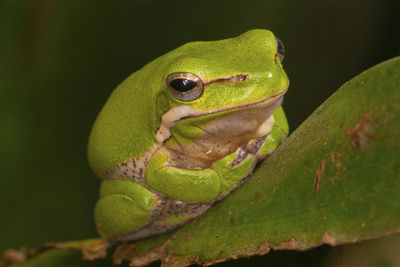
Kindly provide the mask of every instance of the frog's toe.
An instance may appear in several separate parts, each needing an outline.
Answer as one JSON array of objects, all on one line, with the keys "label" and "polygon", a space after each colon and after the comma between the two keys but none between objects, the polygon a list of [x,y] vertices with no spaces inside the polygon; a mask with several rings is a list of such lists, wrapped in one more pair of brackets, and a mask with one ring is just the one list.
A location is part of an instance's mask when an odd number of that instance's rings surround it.
[{"label": "frog's toe", "polygon": [[286,135],[279,127],[274,126],[271,130],[269,134],[267,135],[263,144],[259,149],[256,154],[257,158],[263,158],[271,154],[282,142],[285,139]]},{"label": "frog's toe", "polygon": [[102,198],[97,202],[94,213],[96,225],[100,234],[106,238],[111,238],[121,236],[129,233],[147,224],[150,216],[150,211],[142,208],[131,198],[122,194],[113,194]]}]

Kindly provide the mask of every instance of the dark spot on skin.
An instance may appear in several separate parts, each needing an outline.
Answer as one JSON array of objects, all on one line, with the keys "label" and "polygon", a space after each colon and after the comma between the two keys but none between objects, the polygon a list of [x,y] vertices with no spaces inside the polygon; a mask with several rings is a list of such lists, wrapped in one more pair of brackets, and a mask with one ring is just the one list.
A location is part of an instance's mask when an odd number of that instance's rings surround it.
[{"label": "dark spot on skin", "polygon": [[358,150],[362,150],[370,141],[374,139],[374,140],[378,139],[378,135],[374,135],[373,132],[373,128],[372,121],[368,114],[365,114],[358,118],[357,119],[357,123],[353,128],[346,131],[346,134],[349,138],[352,146]]},{"label": "dark spot on skin", "polygon": [[323,174],[325,170],[325,161],[323,161],[325,160],[321,161],[321,163],[319,167],[316,171],[314,183],[314,191],[317,192],[318,192],[319,188],[319,184],[321,180]]}]

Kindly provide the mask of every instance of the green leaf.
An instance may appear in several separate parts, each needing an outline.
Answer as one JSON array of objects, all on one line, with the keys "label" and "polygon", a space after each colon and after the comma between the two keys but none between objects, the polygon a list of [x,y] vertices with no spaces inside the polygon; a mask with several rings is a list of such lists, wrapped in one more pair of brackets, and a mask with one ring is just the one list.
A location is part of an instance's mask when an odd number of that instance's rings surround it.
[{"label": "green leaf", "polygon": [[400,230],[400,115],[400,58],[395,58],[378,65],[364,72],[345,84],[316,110],[286,141],[275,153],[258,166],[252,178],[229,197],[216,205],[203,216],[192,221],[174,232],[133,243],[122,244],[117,247],[114,257],[117,263],[127,259],[136,265],[147,264],[160,258],[164,264],[186,265],[195,262],[208,264],[238,257],[265,254],[271,249],[297,249],[302,250],[325,244],[335,245],[383,236]]}]

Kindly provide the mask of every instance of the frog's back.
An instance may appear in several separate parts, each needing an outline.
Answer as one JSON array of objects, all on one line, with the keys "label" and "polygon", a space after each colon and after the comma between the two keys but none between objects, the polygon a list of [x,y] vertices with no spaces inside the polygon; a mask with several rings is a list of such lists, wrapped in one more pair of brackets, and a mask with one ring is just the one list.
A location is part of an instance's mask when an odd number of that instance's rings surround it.
[{"label": "frog's back", "polygon": [[[156,105],[155,101],[158,90],[153,90],[156,85],[153,79],[147,79],[148,73],[142,69],[129,76],[113,92],[97,118],[92,130],[89,140],[88,151],[89,161],[92,168],[96,173],[107,170],[113,169],[116,165],[121,163],[132,157],[137,158],[152,146],[154,142],[154,135],[143,133],[156,133],[158,123],[156,113]],[[142,82],[148,80],[147,84]]]}]

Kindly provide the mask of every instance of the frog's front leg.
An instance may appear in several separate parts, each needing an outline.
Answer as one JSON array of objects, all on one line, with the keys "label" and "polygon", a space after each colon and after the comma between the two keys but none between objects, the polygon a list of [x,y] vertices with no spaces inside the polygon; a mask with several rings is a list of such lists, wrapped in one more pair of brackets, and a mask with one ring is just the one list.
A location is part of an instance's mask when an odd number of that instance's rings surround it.
[{"label": "frog's front leg", "polygon": [[213,164],[208,168],[200,170],[191,170],[179,168],[172,166],[171,156],[167,149],[156,152],[152,157],[146,170],[145,177],[146,184],[153,189],[173,199],[188,202],[207,202],[216,200],[227,194],[241,179],[251,173],[255,165],[255,156],[248,154],[240,163],[235,166],[231,166],[237,157],[237,152],[231,153]]},{"label": "frog's front leg", "polygon": [[254,168],[256,163],[271,154],[282,142],[286,137],[288,133],[288,124],[282,108],[280,105],[273,113],[271,117],[266,120],[266,125],[267,129],[270,129],[267,135],[249,141],[247,145],[239,148],[236,152],[227,156],[213,165],[213,169],[217,170],[220,175],[222,187],[221,190],[221,195],[224,196],[238,187],[244,182],[246,181]]},{"label": "frog's front leg", "polygon": [[96,204],[94,213],[96,225],[100,234],[105,238],[117,237],[129,233],[146,225],[149,221],[151,216],[150,212],[153,207],[157,203],[157,199],[151,192],[141,185],[131,180],[108,179],[102,181],[100,189],[100,194],[98,202]]},{"label": "frog's front leg", "polygon": [[272,115],[268,120],[272,125],[271,129],[267,135],[260,138],[251,140],[246,146],[246,150],[250,153],[255,154],[258,159],[262,159],[271,154],[282,142],[286,137],[288,133],[288,124],[282,108],[281,106],[274,111]]}]

